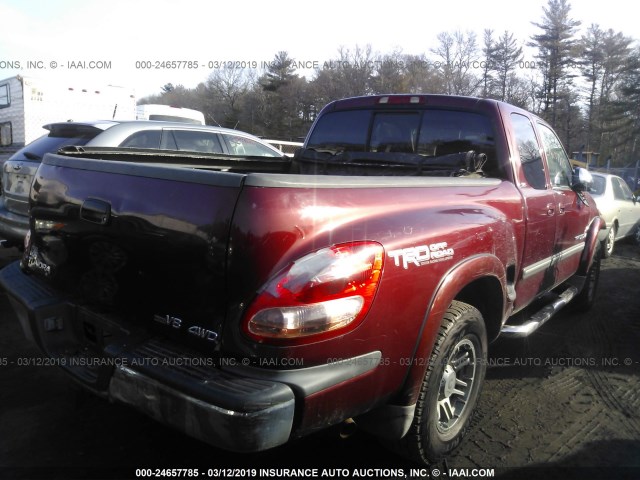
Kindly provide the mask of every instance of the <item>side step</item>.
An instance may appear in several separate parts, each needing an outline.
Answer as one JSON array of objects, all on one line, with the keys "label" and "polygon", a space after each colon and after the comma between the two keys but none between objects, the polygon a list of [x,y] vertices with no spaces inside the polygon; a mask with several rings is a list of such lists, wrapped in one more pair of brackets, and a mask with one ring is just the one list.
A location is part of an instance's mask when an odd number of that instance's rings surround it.
[{"label": "side step", "polygon": [[526,337],[533,333],[565,306],[580,292],[579,288],[573,285],[568,287],[565,291],[558,295],[556,300],[547,305],[530,317],[528,321],[519,325],[504,325],[501,330],[501,335],[509,338],[520,337]]}]

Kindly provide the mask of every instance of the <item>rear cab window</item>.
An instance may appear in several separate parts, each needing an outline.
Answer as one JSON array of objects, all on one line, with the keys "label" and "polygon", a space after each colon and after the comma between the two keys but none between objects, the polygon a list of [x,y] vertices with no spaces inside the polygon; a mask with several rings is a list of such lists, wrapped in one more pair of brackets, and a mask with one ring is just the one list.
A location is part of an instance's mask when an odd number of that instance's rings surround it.
[{"label": "rear cab window", "polygon": [[366,151],[368,136],[369,125],[373,112],[369,110],[356,110],[348,111],[330,112],[323,116],[316,125],[306,147],[318,150],[339,151]]},{"label": "rear cab window", "polygon": [[434,107],[430,109],[403,110],[363,109],[328,112],[318,119],[305,146],[310,157],[319,152],[335,155],[346,154],[350,152],[369,152],[374,155],[357,157],[377,162],[405,160],[420,163],[425,165],[438,163],[446,156],[464,154],[471,151],[486,155],[485,172],[492,172],[486,176],[501,177],[502,173],[497,156],[496,139],[493,126],[489,117],[483,114],[469,111],[455,110]]}]

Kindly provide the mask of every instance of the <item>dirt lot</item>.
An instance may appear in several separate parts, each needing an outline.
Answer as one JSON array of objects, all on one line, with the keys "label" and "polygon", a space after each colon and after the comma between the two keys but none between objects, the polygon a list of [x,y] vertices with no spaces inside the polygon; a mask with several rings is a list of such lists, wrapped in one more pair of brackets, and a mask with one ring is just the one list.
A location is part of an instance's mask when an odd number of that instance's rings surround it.
[{"label": "dirt lot", "polygon": [[[640,246],[620,243],[614,256],[604,262],[597,305],[587,316],[563,312],[526,341],[500,341],[492,346],[488,374],[474,427],[455,456],[435,471],[427,469],[419,475],[446,478],[492,473],[481,469],[492,469],[497,478],[640,478]],[[54,367],[18,366],[19,357],[38,357],[38,351],[26,341],[3,293],[0,297],[0,478],[135,478],[137,468],[199,468],[202,473],[249,478],[251,472],[221,472],[207,469],[221,468],[320,468],[347,469],[332,473],[391,478],[411,477],[413,466],[386,451],[377,441],[360,431],[343,441],[334,429],[259,455],[236,455],[217,450],[162,426],[130,409],[78,392],[70,380]],[[6,264],[18,255],[16,250],[0,251],[0,264]]]}]

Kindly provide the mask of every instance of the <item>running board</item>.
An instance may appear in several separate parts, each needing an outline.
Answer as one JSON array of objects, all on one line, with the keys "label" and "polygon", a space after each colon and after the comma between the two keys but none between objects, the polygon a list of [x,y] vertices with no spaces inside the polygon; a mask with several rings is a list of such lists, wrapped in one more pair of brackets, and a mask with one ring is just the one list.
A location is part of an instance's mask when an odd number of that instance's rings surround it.
[{"label": "running board", "polygon": [[501,335],[507,337],[524,337],[528,336],[534,332],[544,324],[552,317],[572,300],[580,291],[577,286],[570,286],[564,291],[558,295],[557,299],[544,307],[533,315],[527,322],[520,325],[504,325],[501,330]]}]

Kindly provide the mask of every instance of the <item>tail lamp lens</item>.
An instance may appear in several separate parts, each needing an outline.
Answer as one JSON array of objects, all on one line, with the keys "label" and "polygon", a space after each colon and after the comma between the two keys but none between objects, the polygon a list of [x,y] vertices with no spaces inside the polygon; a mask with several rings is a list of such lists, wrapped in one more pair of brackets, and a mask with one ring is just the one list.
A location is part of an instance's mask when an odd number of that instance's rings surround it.
[{"label": "tail lamp lens", "polygon": [[341,333],[349,327],[354,328],[365,315],[373,299],[379,281],[384,255],[382,246],[373,242],[358,242],[338,245],[316,251],[294,262],[269,281],[261,290],[246,314],[244,332],[256,341],[295,342],[302,340],[312,341],[336,333]]}]

